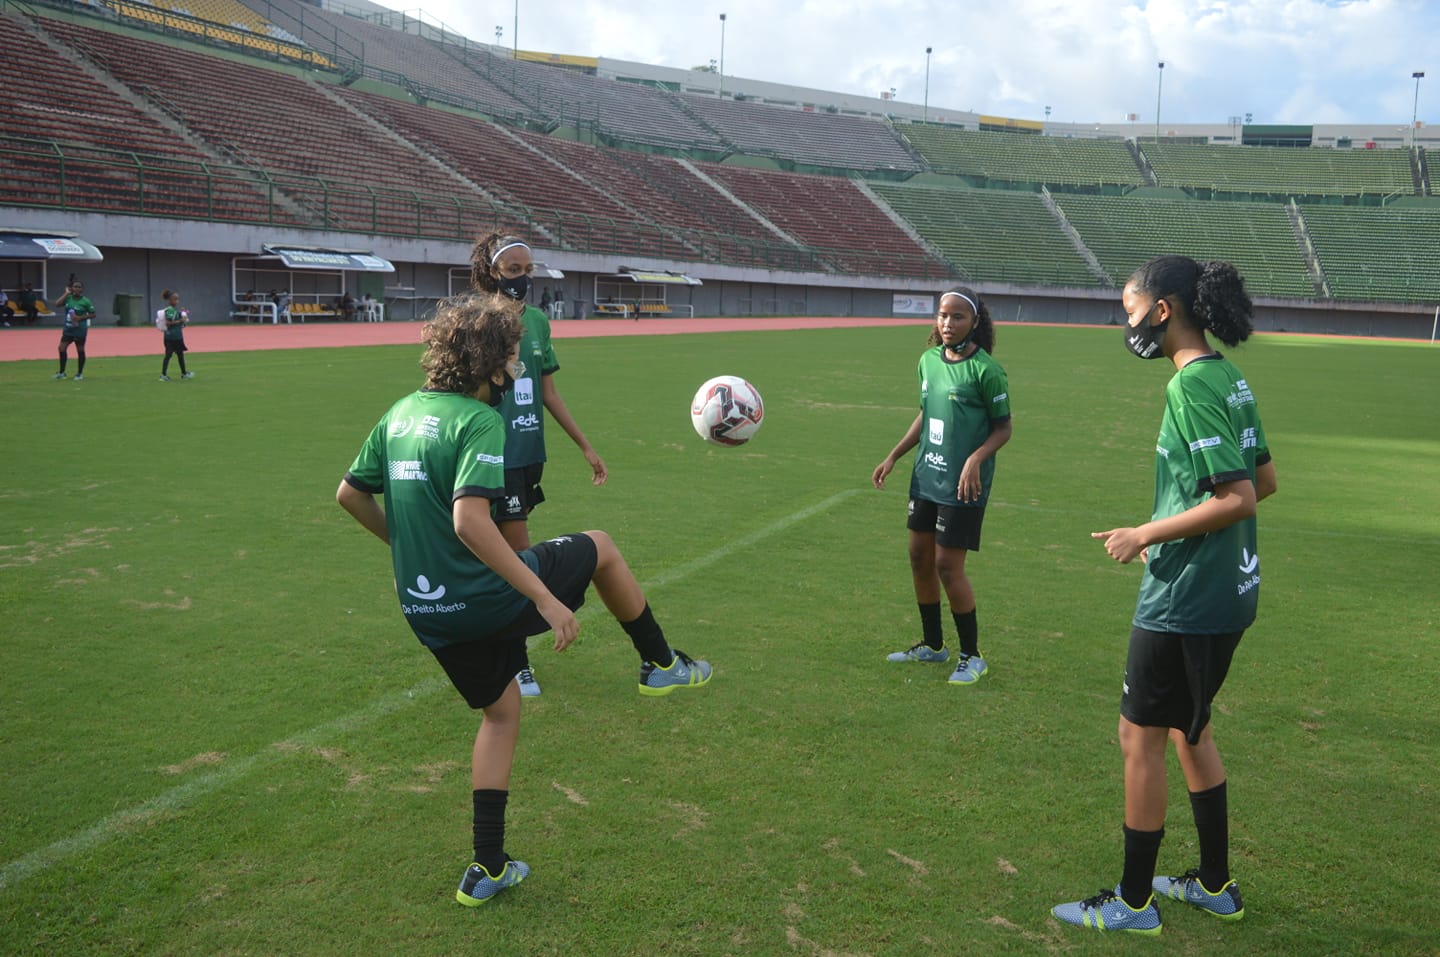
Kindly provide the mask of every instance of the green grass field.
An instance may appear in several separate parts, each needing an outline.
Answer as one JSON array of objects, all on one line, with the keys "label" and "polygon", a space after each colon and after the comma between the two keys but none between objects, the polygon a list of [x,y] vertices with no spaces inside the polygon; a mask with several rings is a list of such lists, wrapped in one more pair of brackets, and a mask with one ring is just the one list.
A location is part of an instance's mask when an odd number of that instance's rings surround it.
[{"label": "green grass field", "polygon": [[[1002,452],[982,550],[970,560],[990,675],[974,689],[948,687],[943,667],[886,664],[884,655],[917,639],[903,524],[908,457],[883,493],[867,480],[913,417],[917,328],[563,341],[560,389],[612,471],[609,485],[592,490],[584,461],[552,423],[546,502],[531,521],[536,538],[589,527],[612,531],[640,578],[673,645],[714,662],[717,677],[702,693],[642,699],[630,643],[592,599],[572,650],[533,652],[545,696],[528,702],[511,797],[508,848],[535,868],[527,884],[475,912],[452,901],[470,846],[468,758],[476,721],[400,618],[385,550],[333,504],[334,490],[368,429],[393,399],[419,384],[416,347],[191,356],[194,381],[156,383],[157,357],[92,360],[84,383],[52,382],[50,362],[0,363],[0,401],[10,417],[0,484],[0,954],[910,955],[1147,953],[1277,955],[1440,954],[1432,884],[1440,854],[1440,751],[1434,702],[1440,537],[1440,350],[1420,345],[1262,336],[1232,353],[1258,394],[1281,485],[1261,509],[1262,615],[1241,646],[1215,722],[1231,780],[1233,868],[1245,891],[1247,918],[1234,926],[1170,905],[1161,944],[1103,938],[1052,921],[1049,906],[1115,884],[1120,870],[1121,768],[1114,726],[1139,567],[1113,564],[1087,533],[1147,518],[1166,363],[1139,363],[1123,351],[1118,330],[1002,327],[997,355],[1010,374],[1016,436]],[[723,371],[747,376],[763,390],[769,416],[757,440],[738,450],[707,447],[689,429],[687,401],[700,380]],[[1172,761],[1171,812],[1161,872],[1189,868],[1197,856],[1182,779]]]}]

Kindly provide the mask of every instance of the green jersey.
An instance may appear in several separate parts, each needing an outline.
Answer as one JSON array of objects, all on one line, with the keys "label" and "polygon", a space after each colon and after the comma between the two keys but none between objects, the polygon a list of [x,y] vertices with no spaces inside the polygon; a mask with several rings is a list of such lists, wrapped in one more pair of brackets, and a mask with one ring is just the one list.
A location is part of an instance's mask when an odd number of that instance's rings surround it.
[{"label": "green jersey", "polygon": [[69,294],[61,304],[64,315],[64,322],[62,334],[72,338],[84,338],[88,335],[89,321],[95,317],[95,310],[92,301],[82,295]]},{"label": "green jersey", "polygon": [[[1176,515],[1208,499],[1219,484],[1245,479],[1254,481],[1256,467],[1271,460],[1254,396],[1237,367],[1216,353],[1191,362],[1175,374],[1166,386],[1166,405],[1156,449],[1156,475],[1153,520]],[[1242,631],[1255,621],[1260,581],[1255,517],[1216,531],[1149,547],[1133,625],[1155,632],[1190,634],[1228,634]]]},{"label": "green jersey", "polygon": [[976,501],[961,501],[958,497],[958,482],[966,459],[989,438],[993,426],[1011,418],[1007,377],[1001,365],[981,347],[961,361],[946,359],[943,346],[936,346],[923,353],[918,364],[922,417],[920,436],[911,479],[910,497],[955,507],[985,507],[995,469],[995,457],[988,458],[981,467],[982,496]]},{"label": "green jersey", "polygon": [[514,387],[506,396],[500,408],[506,426],[505,465],[512,469],[545,462],[543,394],[541,388],[541,377],[558,371],[559,365],[552,345],[549,320],[541,310],[527,305],[521,315],[524,330],[519,346],[519,358],[526,366],[526,374],[515,381]]},{"label": "green jersey", "polygon": [[[400,399],[375,425],[345,479],[358,490],[385,495],[386,520],[401,611],[422,643],[433,648],[487,636],[512,621],[528,600],[478,559],[453,531],[453,501],[465,496],[480,496],[493,501],[503,496],[505,427],[497,411],[472,397],[453,393],[420,391]],[[521,554],[534,571],[537,566],[531,553]]]},{"label": "green jersey", "polygon": [[163,312],[166,325],[163,333],[165,342],[183,342],[184,334],[184,324],[180,321],[188,315],[184,311],[175,307],[166,307]]}]

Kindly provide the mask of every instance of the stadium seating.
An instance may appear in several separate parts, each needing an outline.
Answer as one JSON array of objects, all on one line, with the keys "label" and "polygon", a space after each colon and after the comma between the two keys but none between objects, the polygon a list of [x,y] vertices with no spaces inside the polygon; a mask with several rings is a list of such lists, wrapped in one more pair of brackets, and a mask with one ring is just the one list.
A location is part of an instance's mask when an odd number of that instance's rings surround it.
[{"label": "stadium seating", "polygon": [[660,146],[686,150],[719,151],[725,148],[714,131],[686,113],[665,94],[648,86],[605,80],[567,68],[499,57],[479,48],[447,47],[447,52],[474,71],[526,104],[535,115],[556,121],[562,125],[592,130],[607,140]]},{"label": "stadium seating", "polygon": [[[212,171],[203,166],[212,158],[90,74],[87,68],[50,56],[45,71],[8,70],[0,87],[0,126],[10,134],[0,145],[7,174],[0,178],[0,195],[46,205],[79,204],[92,208],[163,215],[250,221],[263,216],[266,208],[253,180]],[[39,41],[8,15],[0,15],[0,44],[10,50],[33,48]],[[57,143],[65,156],[65,176],[54,176],[56,148],[46,141]],[[149,176],[149,188],[142,193],[140,181]],[[142,169],[136,153],[149,155]]]},{"label": "stadium seating", "polygon": [[1358,208],[1329,205],[1309,205],[1302,207],[1302,215],[1333,297],[1353,300],[1440,301],[1440,209],[1400,207]]},{"label": "stadium seating", "polygon": [[1038,193],[1003,190],[977,190],[874,183],[870,187],[972,280],[1065,286],[1094,286],[1100,284]]},{"label": "stadium seating", "polygon": [[918,171],[921,167],[887,124],[874,120],[822,112],[808,112],[692,94],[674,94],[674,99],[737,150],[748,155],[766,156],[810,167],[834,169]]},{"label": "stadium seating", "polygon": [[1220,193],[1268,194],[1274,196],[1383,196],[1397,193],[1414,194],[1415,184],[1406,150],[1367,150],[1265,147],[1215,147],[1160,142],[1141,144],[1141,149],[1155,173],[1158,185]]},{"label": "stadium seating", "polygon": [[1051,186],[1076,185],[1099,187],[1144,185],[1145,179],[1125,143],[1109,140],[1091,140],[1013,133],[967,131],[933,125],[910,123],[897,128],[935,171],[978,178],[986,181],[1043,184]]},{"label": "stadium seating", "polygon": [[1128,197],[1120,198],[1058,193],[1054,198],[1084,242],[1116,283],[1123,283],[1137,267],[1158,254],[1181,254],[1202,260],[1219,259],[1231,262],[1242,272],[1251,293],[1311,299],[1318,295],[1285,207],[1278,203],[1208,202]]},{"label": "stadium seating", "polygon": [[307,48],[292,35],[274,26],[236,0],[103,0],[104,5],[123,18],[154,28],[173,31],[248,49],[262,54],[320,66],[333,66],[329,59]]},{"label": "stadium seating", "polygon": [[[360,232],[391,232],[452,235],[459,205],[485,206],[479,194],[469,193],[410,148],[345,109],[310,82],[283,73],[56,20],[47,27],[53,35],[102,57],[115,77],[153,101],[161,99],[179,114],[188,130],[240,164],[288,174],[276,181],[313,223]],[[215,88],[226,90],[224,98],[212,95]]]},{"label": "stadium seating", "polygon": [[893,221],[847,178],[785,173],[711,164],[702,169],[788,234],[817,249],[836,271],[854,274],[941,278],[953,276],[952,266],[930,254]]}]

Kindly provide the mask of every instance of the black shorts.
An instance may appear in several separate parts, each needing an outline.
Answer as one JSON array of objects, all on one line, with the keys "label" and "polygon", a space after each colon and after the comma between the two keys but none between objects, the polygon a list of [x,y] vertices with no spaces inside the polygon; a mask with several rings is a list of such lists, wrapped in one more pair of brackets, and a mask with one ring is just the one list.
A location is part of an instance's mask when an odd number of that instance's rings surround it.
[{"label": "black shorts", "polygon": [[540,484],[544,468],[544,462],[505,470],[505,496],[499,502],[492,514],[496,523],[526,520],[530,512],[546,499]]},{"label": "black shorts", "polygon": [[72,342],[79,348],[84,348],[87,336],[83,335],[77,336],[62,332],[60,344],[63,347]]},{"label": "black shorts", "polygon": [[1185,732],[1188,743],[1197,745],[1201,733],[1210,720],[1212,701],[1223,684],[1243,632],[1214,635],[1159,633],[1132,627],[1120,708],[1121,715],[1136,725],[1174,728]]},{"label": "black shorts", "polygon": [[944,505],[922,499],[910,498],[908,507],[907,528],[912,531],[935,534],[937,544],[943,547],[979,551],[985,507],[967,507]]},{"label": "black shorts", "polygon": [[[550,626],[539,613],[533,602],[527,601],[517,616],[495,632],[470,641],[456,642],[430,650],[472,709],[483,708],[497,701],[527,661],[525,638],[550,630]],[[557,598],[573,611],[582,607],[597,564],[597,550],[592,538],[578,533],[541,542],[529,549],[538,561],[537,575]]]},{"label": "black shorts", "polygon": [[189,351],[183,340],[164,340],[165,351],[167,355],[183,353]]}]

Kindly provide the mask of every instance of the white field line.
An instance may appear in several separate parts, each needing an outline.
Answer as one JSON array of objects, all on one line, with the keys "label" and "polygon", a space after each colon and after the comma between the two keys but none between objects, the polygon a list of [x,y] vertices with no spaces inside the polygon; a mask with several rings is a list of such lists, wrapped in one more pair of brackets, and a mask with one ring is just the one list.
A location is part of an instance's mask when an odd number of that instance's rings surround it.
[{"label": "white field line", "polygon": [[[179,809],[259,769],[285,760],[291,755],[359,728],[450,686],[444,676],[436,676],[404,691],[378,698],[364,708],[292,736],[260,752],[239,759],[160,794],[133,807],[115,813],[92,826],[0,866],[0,892],[7,889],[156,816]],[[646,592],[684,579],[742,549],[750,547],[832,507],[861,490],[848,489],[641,583]],[[594,611],[599,603],[581,612]]]}]

